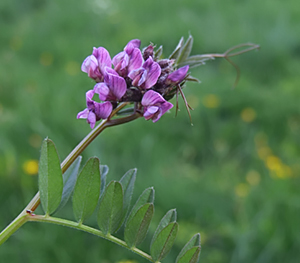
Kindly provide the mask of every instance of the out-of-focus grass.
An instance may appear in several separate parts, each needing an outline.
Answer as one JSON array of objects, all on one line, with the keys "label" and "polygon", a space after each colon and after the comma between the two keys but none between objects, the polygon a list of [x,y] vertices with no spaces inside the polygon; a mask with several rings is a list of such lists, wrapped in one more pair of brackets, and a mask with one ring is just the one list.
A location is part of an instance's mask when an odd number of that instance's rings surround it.
[{"label": "out-of-focus grass", "polygon": [[[235,79],[235,69],[224,60],[213,61],[202,67],[191,71],[202,83],[188,85],[184,90],[190,104],[195,109],[192,113],[193,123],[192,127],[181,101],[179,115],[175,119],[173,110],[156,123],[139,120],[104,132],[84,153],[84,159],[94,154],[110,167],[109,179],[119,179],[126,170],[137,166],[138,174],[134,198],[146,187],[154,186],[156,190],[156,212],[154,221],[158,222],[167,210],[176,207],[180,229],[175,246],[164,262],[174,262],[177,253],[193,234],[200,231],[202,238],[201,262],[217,263],[222,262],[297,262],[299,257],[300,196],[299,192],[300,120],[299,98],[300,94],[300,39],[299,34],[300,14],[298,1],[208,1],[134,1],[70,1],[5,0],[0,3],[0,202],[1,206],[0,227],[4,228],[28,202],[37,190],[37,178],[34,174],[41,141],[46,135],[55,141],[62,160],[90,129],[84,120],[76,120],[76,114],[85,107],[85,92],[93,87],[93,82],[79,69],[83,59],[91,53],[93,46],[104,46],[114,55],[122,49],[131,38],[141,38],[143,47],[152,43],[164,46],[164,55],[169,55],[181,36],[187,37],[189,32],[194,36],[193,54],[221,52],[236,44],[254,42],[261,45],[261,50],[233,58],[242,71],[238,88],[231,89]],[[3,262],[117,262],[128,259],[143,260],[116,246],[92,236],[56,226],[27,224],[0,247],[0,257]],[[63,214],[71,218],[70,205]],[[153,233],[156,226],[152,224],[149,235]],[[149,252],[146,241],[142,248]]]}]

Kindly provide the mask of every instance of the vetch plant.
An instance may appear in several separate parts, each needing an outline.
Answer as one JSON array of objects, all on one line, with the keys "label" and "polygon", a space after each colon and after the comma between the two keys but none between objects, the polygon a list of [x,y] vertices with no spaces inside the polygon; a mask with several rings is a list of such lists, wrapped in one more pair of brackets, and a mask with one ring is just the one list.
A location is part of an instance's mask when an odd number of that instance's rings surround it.
[{"label": "vetch plant", "polygon": [[[168,58],[162,58],[162,45],[158,48],[151,44],[144,49],[140,49],[141,43],[139,39],[130,40],[123,50],[112,58],[107,50],[102,47],[94,48],[92,54],[85,59],[81,67],[82,71],[95,81],[94,87],[86,92],[86,108],[77,115],[77,119],[86,119],[92,130],[73,150],[61,164],[54,142],[47,138],[42,143],[39,165],[39,191],[19,215],[0,233],[0,245],[6,241],[14,232],[27,222],[42,222],[56,224],[73,228],[99,236],[128,249],[151,262],[161,262],[172,248],[178,231],[177,214],[175,209],[169,210],[161,220],[152,238],[150,246],[150,255],[137,248],[146,237],[154,212],[154,202],[155,192],[152,187],[146,189],[131,208],[131,201],[137,170],[132,168],[118,181],[114,180],[106,184],[106,177],[109,169],[106,165],[102,165],[97,157],[90,158],[80,170],[82,159],[80,155],[84,150],[104,129],[132,121],[141,117],[156,122],[174,106],[170,101],[176,95],[176,112],[178,108],[178,95],[182,96],[190,117],[190,108],[182,90],[188,81],[199,81],[188,73],[190,68],[202,65],[207,61],[221,56],[234,65],[239,76],[238,68],[229,58],[260,47],[252,44],[245,44],[232,48],[222,54],[190,55],[194,39],[190,35],[186,41],[181,38],[176,48]],[[176,259],[177,263],[191,263],[198,262],[201,248],[200,243],[200,233],[193,236],[182,249]],[[63,209],[72,195],[74,221],[52,216],[59,210]],[[87,218],[91,216],[96,209],[98,229],[84,224]],[[124,225],[124,240],[112,236]],[[45,215],[38,215],[33,213],[41,203]],[[240,48],[245,48],[240,51],[235,51]]]}]

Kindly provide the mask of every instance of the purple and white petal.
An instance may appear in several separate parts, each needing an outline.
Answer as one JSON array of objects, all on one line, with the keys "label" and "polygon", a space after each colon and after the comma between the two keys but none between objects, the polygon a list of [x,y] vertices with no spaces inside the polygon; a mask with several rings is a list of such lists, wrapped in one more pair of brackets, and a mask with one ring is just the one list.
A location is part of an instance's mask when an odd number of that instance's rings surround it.
[{"label": "purple and white petal", "polygon": [[155,113],[159,110],[159,107],[157,106],[151,106],[149,107],[145,110],[145,111],[143,115],[147,121],[148,120],[151,119]]},{"label": "purple and white petal", "polygon": [[158,93],[152,90],[148,90],[144,95],[142,99],[141,103],[144,107],[144,112],[143,116],[144,116],[146,120],[152,119],[153,123],[159,120],[164,113],[173,107],[172,103],[168,102]]},{"label": "purple and white petal", "polygon": [[143,59],[141,51],[137,48],[135,48],[132,53],[127,65],[128,65],[128,72],[130,73],[132,71],[137,69],[141,67],[143,63]]},{"label": "purple and white petal", "polygon": [[77,119],[84,118],[82,119],[87,119],[89,111],[87,108],[77,114]]},{"label": "purple and white petal", "polygon": [[148,70],[147,79],[145,81],[143,89],[148,89],[155,85],[161,73],[161,69],[158,63],[153,61],[151,57],[149,57],[145,63],[150,59],[152,60],[152,63],[147,67],[149,68],[144,67]]},{"label": "purple and white petal", "polygon": [[95,102],[95,112],[97,119],[97,120],[102,119],[107,119],[110,115],[112,111],[113,107],[111,103],[107,101],[108,102],[100,103]]},{"label": "purple and white petal", "polygon": [[139,48],[141,43],[142,42],[138,39],[134,39],[130,41],[129,41],[127,45],[125,46],[124,51],[129,55],[131,55],[132,51],[136,48]]},{"label": "purple and white petal", "polygon": [[117,72],[113,69],[109,67],[105,67],[104,69],[105,71],[105,75],[110,74],[114,75],[119,76]]},{"label": "purple and white petal", "polygon": [[171,83],[178,84],[183,81],[184,77],[185,78],[187,73],[189,69],[189,65],[185,65],[187,66],[182,67],[168,75],[167,80],[167,81]]},{"label": "purple and white petal", "polygon": [[94,90],[90,90],[86,92],[86,102],[88,102],[92,101],[93,95],[94,97],[95,91]]},{"label": "purple and white petal", "polygon": [[159,93],[152,90],[150,90],[146,92],[143,97],[141,103],[144,106],[148,106],[153,105],[160,104],[166,101]]},{"label": "purple and white petal", "polygon": [[173,104],[167,101],[163,102],[165,103],[162,103],[160,108],[163,115],[165,113],[173,107]]},{"label": "purple and white petal", "polygon": [[102,83],[97,83],[94,87],[94,92],[98,94],[99,95],[99,99],[103,101],[106,101],[108,96],[110,92],[110,90],[105,83],[101,82]]},{"label": "purple and white petal", "polygon": [[108,51],[104,48],[102,47],[98,47],[100,48],[94,48],[93,50],[93,54],[97,60],[100,69],[104,69],[106,66],[111,67],[111,58]]},{"label": "purple and white petal", "polygon": [[90,111],[89,111],[87,119],[87,121],[90,125],[91,129],[93,129],[95,125],[96,121],[96,116],[94,112]]},{"label": "purple and white petal", "polygon": [[98,62],[95,56],[91,55],[87,57],[83,62],[81,66],[81,70],[86,73],[88,73],[90,70],[91,67],[94,71],[97,66],[98,66]]},{"label": "purple and white petal", "polygon": [[116,100],[120,100],[124,95],[126,93],[127,87],[125,79],[119,76],[114,75],[110,74],[108,74],[109,79],[108,84],[110,90],[113,95],[115,96]]}]

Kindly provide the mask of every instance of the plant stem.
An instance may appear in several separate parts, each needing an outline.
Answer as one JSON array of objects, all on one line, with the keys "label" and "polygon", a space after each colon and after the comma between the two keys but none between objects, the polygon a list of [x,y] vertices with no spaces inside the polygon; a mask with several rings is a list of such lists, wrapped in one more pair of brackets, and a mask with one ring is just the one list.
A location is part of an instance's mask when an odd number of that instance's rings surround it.
[{"label": "plant stem", "polygon": [[33,215],[29,215],[27,221],[38,222],[43,222],[60,225],[69,227],[89,233],[100,237],[108,240],[123,247],[128,249],[133,252],[150,261],[150,262],[154,262],[151,256],[137,248],[134,247],[130,248],[124,241],[119,239],[116,237],[109,234],[105,235],[102,231],[99,230],[83,224],[80,224],[76,222],[64,219],[57,218],[49,216]]},{"label": "plant stem", "polygon": [[[138,112],[132,115],[121,118],[115,119],[110,119],[118,112],[128,104],[128,102],[124,102],[126,103],[121,103],[111,114],[109,118],[104,120],[84,138],[71,152],[65,159],[61,164],[62,173],[64,173],[69,167],[76,159],[86,148],[105,128],[116,125],[125,123],[133,120],[136,119],[141,116]],[[33,212],[38,207],[40,203],[40,200],[39,191],[35,196],[30,202],[25,209],[25,210],[29,210]]]},{"label": "plant stem", "polygon": [[23,210],[19,215],[19,216],[14,219],[0,234],[0,245],[1,245],[15,232],[25,223],[29,220],[27,220],[28,215],[25,213],[24,215]]},{"label": "plant stem", "polygon": [[[65,159],[61,164],[61,167],[63,174],[69,167],[84,150],[104,129],[111,126],[114,126],[128,122],[129,122],[138,118],[141,117],[141,113],[136,112],[132,115],[121,118],[115,119],[110,119],[114,116],[123,108],[129,103],[125,102],[119,104],[117,108],[113,110],[109,118],[104,120],[83,139],[72,151]],[[28,218],[32,218],[31,214],[39,206],[40,202],[40,196],[38,191],[33,198],[21,213],[0,233],[0,245],[6,241],[15,231],[28,221]]]}]

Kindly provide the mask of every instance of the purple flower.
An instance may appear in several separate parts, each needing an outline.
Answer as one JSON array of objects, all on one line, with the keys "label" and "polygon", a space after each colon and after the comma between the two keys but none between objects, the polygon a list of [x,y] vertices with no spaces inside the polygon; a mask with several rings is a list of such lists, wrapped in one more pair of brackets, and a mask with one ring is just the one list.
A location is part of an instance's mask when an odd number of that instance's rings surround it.
[{"label": "purple flower", "polygon": [[93,79],[97,82],[99,82],[103,81],[105,72],[104,71],[105,67],[111,67],[111,60],[110,56],[108,52],[105,48],[102,47],[96,48],[94,46],[92,55],[91,55],[86,58],[82,64],[81,69],[82,71],[87,73],[89,77]]},{"label": "purple flower", "polygon": [[77,118],[77,119],[82,118],[87,119],[87,121],[92,129],[94,128],[96,121],[99,121],[100,119],[104,119],[108,118],[112,111],[112,104],[109,102],[99,103],[92,100],[93,96],[94,96],[95,92],[94,90],[91,90],[86,93],[86,102],[87,108],[84,110],[78,113]]},{"label": "purple flower", "polygon": [[144,112],[143,116],[144,116],[146,120],[152,119],[153,123],[159,120],[164,113],[173,107],[172,103],[168,102],[158,93],[152,90],[148,90],[144,95],[142,99],[141,103],[144,107]]},{"label": "purple flower", "polygon": [[185,65],[187,66],[182,67],[175,71],[169,74],[166,81],[167,81],[167,84],[178,84],[183,81],[183,80],[186,76],[187,72],[189,69],[189,65]]},{"label": "purple flower", "polygon": [[143,58],[141,52],[139,48],[141,41],[137,39],[132,39],[134,40],[129,41],[122,52],[118,53],[112,60],[112,62],[114,66],[115,71],[119,73],[123,77],[127,76],[128,73],[135,69],[140,68],[143,62]]},{"label": "purple flower", "polygon": [[158,63],[154,61],[153,61],[152,57],[149,57],[140,68],[132,71],[127,75],[132,79],[132,85],[140,87],[144,89],[148,89],[155,85],[161,73],[161,69]]},{"label": "purple flower", "polygon": [[94,92],[98,94],[99,94],[99,99],[103,101],[118,101],[123,97],[126,92],[127,86],[126,82],[124,78],[119,76],[117,72],[112,69],[108,67],[105,68],[105,73],[104,82],[98,83],[94,86]]}]

